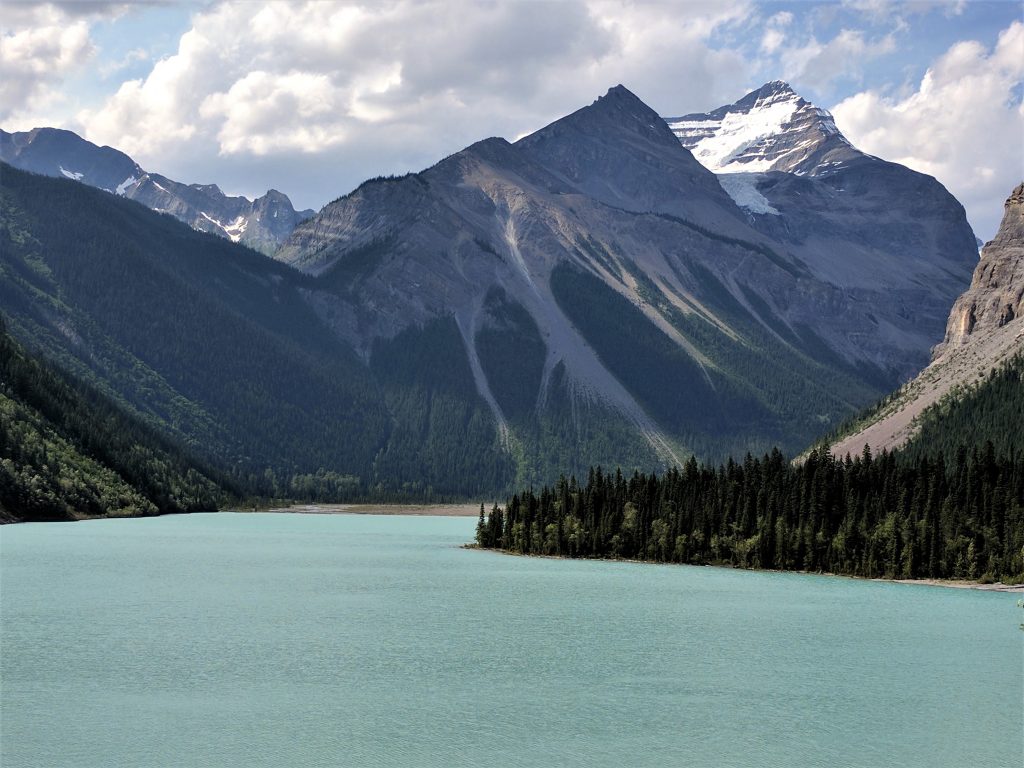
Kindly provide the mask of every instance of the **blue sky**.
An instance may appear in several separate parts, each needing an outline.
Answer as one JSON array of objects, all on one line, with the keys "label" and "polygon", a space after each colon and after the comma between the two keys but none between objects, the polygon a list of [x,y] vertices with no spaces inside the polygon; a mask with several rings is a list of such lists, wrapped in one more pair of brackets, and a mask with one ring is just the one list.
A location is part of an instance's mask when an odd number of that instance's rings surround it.
[{"label": "blue sky", "polygon": [[[893,47],[889,52],[864,59],[858,67],[848,62],[848,69],[820,91],[813,82],[801,84],[808,98],[827,104],[837,101],[857,89],[868,87],[913,87],[937,58],[954,44],[962,40],[977,40],[989,47],[995,44],[999,34],[1022,16],[1023,3],[1001,0],[996,2],[924,3],[917,6],[906,3],[829,3],[795,2],[764,3],[759,6],[771,14],[790,13],[795,18],[789,27],[792,34],[789,44],[804,44],[812,37],[822,42],[833,40],[845,29],[863,33],[870,42],[893,36]],[[737,42],[751,52],[760,41],[756,33],[748,28],[736,36]],[[770,65],[761,75],[770,79],[777,73]],[[726,31],[716,43],[728,45]]]},{"label": "blue sky", "polygon": [[834,112],[839,128],[863,150],[934,175],[964,203],[977,234],[988,239],[998,225],[1003,199],[1024,174],[1024,23],[1022,2],[889,2],[882,0],[811,2],[563,0],[559,2],[455,2],[447,0],[348,2],[270,2],[121,3],[98,0],[51,4],[5,1],[0,30],[0,125],[8,131],[53,124],[127,151],[146,168],[188,182],[216,182],[227,191],[254,196],[273,186],[289,194],[298,206],[318,207],[373,175],[417,170],[485,136],[518,137],[580,107],[620,81],[665,116],[707,110],[735,100],[767,80],[785,79],[806,98]]}]

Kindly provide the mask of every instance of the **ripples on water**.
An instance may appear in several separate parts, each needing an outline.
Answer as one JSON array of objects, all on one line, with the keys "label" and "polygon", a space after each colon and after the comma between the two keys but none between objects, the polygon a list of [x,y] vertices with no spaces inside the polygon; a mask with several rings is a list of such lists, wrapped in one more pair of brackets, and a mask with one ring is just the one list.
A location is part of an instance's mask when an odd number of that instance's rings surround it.
[{"label": "ripples on water", "polygon": [[701,568],[530,559],[459,549],[472,535],[475,518],[222,514],[6,527],[0,530],[2,675],[0,751],[4,768],[199,766],[815,766],[1022,766],[1022,646],[1016,595],[862,582],[846,579]]}]

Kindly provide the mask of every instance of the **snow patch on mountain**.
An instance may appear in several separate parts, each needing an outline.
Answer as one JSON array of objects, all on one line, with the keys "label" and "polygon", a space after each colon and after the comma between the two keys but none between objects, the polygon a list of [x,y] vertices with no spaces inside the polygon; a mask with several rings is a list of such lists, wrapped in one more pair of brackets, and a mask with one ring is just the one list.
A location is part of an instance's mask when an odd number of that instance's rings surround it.
[{"label": "snow patch on mountain", "polygon": [[751,172],[761,172],[770,170],[774,161],[763,158],[742,163],[735,162],[740,155],[758,142],[782,132],[785,125],[790,122],[797,109],[795,99],[774,100],[748,113],[727,113],[721,120],[683,121],[669,123],[669,127],[682,139],[700,136],[691,148],[693,155],[708,169],[717,173],[741,170]]},{"label": "snow patch on mountain", "polygon": [[724,173],[719,176],[719,182],[728,195],[734,200],[739,207],[751,213],[765,215],[780,215],[780,211],[771,205],[770,201],[757,190],[756,183],[759,175],[754,173]]},{"label": "snow patch on mountain", "polygon": [[116,186],[115,193],[118,195],[124,196],[127,189],[139,180],[133,175],[131,175]]},{"label": "snow patch on mountain", "polygon": [[221,225],[224,230],[232,242],[238,242],[246,230],[249,222],[244,216],[240,215],[231,223],[227,225]]},{"label": "snow patch on mountain", "polygon": [[224,232],[227,237],[233,242],[238,242],[246,230],[249,222],[244,215],[240,215],[230,223],[226,224],[204,212],[200,212],[201,216]]},{"label": "snow patch on mountain", "polygon": [[66,169],[62,166],[59,167],[60,172],[66,177],[80,182],[84,175],[85,174],[78,172],[70,171]]}]

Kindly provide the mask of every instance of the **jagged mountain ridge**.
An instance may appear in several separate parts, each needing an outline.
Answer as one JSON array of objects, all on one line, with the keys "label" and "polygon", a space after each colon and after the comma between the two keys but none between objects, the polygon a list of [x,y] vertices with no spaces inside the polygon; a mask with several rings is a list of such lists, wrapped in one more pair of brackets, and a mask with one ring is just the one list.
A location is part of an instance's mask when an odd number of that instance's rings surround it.
[{"label": "jagged mountain ridge", "polygon": [[[756,226],[712,174],[693,158],[654,111],[620,85],[594,103],[514,143],[488,138],[415,175],[366,183],[298,227],[276,257],[335,284],[333,290],[318,290],[312,302],[347,340],[369,357],[375,341],[450,312],[458,321],[479,390],[507,433],[509,425],[477,347],[480,333],[492,322],[485,305],[494,289],[513,299],[536,325],[544,345],[542,371],[533,399],[542,410],[552,372],[563,371],[576,395],[605,402],[624,415],[660,449],[671,446],[706,452],[761,447],[773,440],[789,445],[794,432],[812,432],[871,389],[882,391],[915,371],[941,333],[941,321],[921,324],[902,310],[911,303],[946,307],[967,282],[969,267],[964,256],[934,266],[946,276],[932,296],[917,282],[906,287],[886,273],[919,268],[895,269],[882,261],[849,265],[850,280],[836,280],[831,259],[834,242],[797,256],[791,244]],[[692,422],[659,406],[593,331],[596,321],[571,303],[589,288],[578,281],[568,288],[566,273],[582,274],[589,287],[628,303],[691,367],[674,395],[742,412],[754,402],[761,410],[746,424],[759,423],[743,441],[737,424]],[[778,383],[784,376],[806,401],[830,402],[820,410],[779,407]],[[961,233],[974,242],[959,207]],[[940,186],[954,213],[959,206]],[[928,262],[927,246],[917,260]]]},{"label": "jagged mountain ridge", "polygon": [[785,82],[776,80],[765,84],[731,105],[726,105],[707,113],[696,113],[664,119],[682,144],[706,167],[716,173],[751,173],[779,171],[803,175],[822,175],[833,172],[849,161],[863,155],[840,133],[831,115],[802,98]]},{"label": "jagged mountain ridge", "polygon": [[950,312],[944,341],[935,347],[932,362],[913,380],[880,406],[854,431],[833,442],[831,449],[835,454],[858,453],[868,444],[875,451],[900,447],[915,436],[921,426],[920,417],[932,406],[957,389],[981,383],[995,369],[1011,358],[1024,352],[1024,183],[1015,188],[1005,203],[1002,222],[995,238],[984,246],[970,286],[956,301]]},{"label": "jagged mountain ridge", "polygon": [[255,200],[224,194],[216,184],[184,184],[144,170],[130,156],[110,147],[99,147],[69,131],[50,128],[36,128],[31,131],[11,133],[0,131],[0,159],[20,169],[55,177],[66,177],[135,200],[158,212],[167,213],[201,231],[219,235],[270,254],[287,238],[297,223],[313,215],[313,210],[295,211],[287,196],[273,189]]}]

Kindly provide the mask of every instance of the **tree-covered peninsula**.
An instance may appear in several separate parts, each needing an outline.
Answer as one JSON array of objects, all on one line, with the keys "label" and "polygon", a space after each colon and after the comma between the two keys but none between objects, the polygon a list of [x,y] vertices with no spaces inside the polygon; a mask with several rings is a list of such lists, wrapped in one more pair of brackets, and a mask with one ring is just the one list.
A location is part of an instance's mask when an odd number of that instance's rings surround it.
[{"label": "tree-covered peninsula", "polygon": [[909,460],[893,452],[839,460],[826,452],[813,451],[802,465],[794,466],[779,452],[713,467],[691,461],[660,476],[636,473],[629,477],[593,469],[584,483],[562,477],[554,486],[515,494],[502,509],[495,506],[477,529],[478,545],[522,554],[591,558],[619,558],[671,563],[734,565],[738,567],[813,571],[869,577],[911,578],[1018,579],[1024,572],[1024,457],[997,454],[989,442],[984,448]]}]

